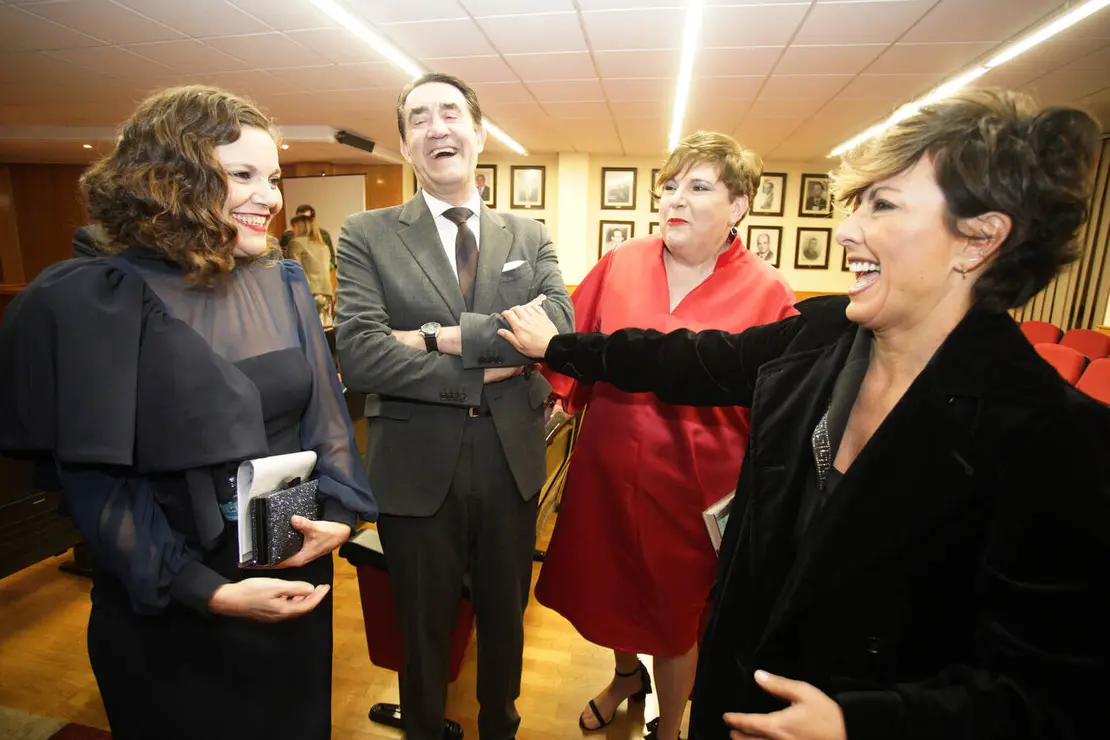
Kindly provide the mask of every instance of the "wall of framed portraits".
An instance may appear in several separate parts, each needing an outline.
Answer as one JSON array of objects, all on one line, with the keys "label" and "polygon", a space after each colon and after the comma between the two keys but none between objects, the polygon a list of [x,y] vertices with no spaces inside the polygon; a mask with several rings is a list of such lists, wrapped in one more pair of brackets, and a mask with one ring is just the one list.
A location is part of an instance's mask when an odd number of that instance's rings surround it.
[{"label": "wall of framed portraits", "polygon": [[831,204],[827,173],[832,164],[826,163],[810,164],[767,162],[749,214],[741,223],[740,232],[750,250],[777,268],[796,292],[813,292],[844,293],[854,281],[844,261],[844,250],[835,240],[836,230],[846,214]]},{"label": "wall of framed portraits", "polygon": [[[559,202],[559,155],[535,155],[527,157],[482,154],[479,159],[476,175],[476,182],[485,204],[494,210],[509,212],[542,220],[546,225],[554,241],[558,246],[557,217]],[[416,191],[416,181],[413,169],[405,164],[403,178],[404,197],[407,201]]]},{"label": "wall of framed portraits", "polygon": [[[604,253],[619,246],[623,241],[659,232],[658,202],[652,196],[653,179],[663,164],[663,158],[637,158],[567,153],[529,156],[503,155],[479,157],[479,187],[489,189],[486,204],[495,209],[544,220],[558,250],[562,270],[567,284],[577,285]],[[843,249],[835,242],[835,231],[844,215],[830,205],[826,161],[811,165],[768,162],[750,214],[740,223],[740,234],[746,246],[779,269],[796,292],[844,293],[853,280],[843,261]],[[412,168],[405,167],[403,187],[407,198],[416,191]]]}]

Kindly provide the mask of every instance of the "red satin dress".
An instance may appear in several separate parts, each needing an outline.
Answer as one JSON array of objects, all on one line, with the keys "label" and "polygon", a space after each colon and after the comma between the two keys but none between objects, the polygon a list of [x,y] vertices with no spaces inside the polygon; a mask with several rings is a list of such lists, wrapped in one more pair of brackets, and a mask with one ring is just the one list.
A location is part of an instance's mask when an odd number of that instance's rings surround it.
[{"label": "red satin dress", "polygon": [[[738,407],[704,408],[665,405],[650,394],[621,392],[607,383],[583,384],[550,372],[546,373],[570,414],[589,406],[568,473],[562,504],[536,589],[537,600],[565,616],[588,641],[617,650],[663,656],[682,655],[696,642],[718,562],[701,513],[735,488],[749,433],[749,411]],[[600,260],[573,294],[577,331],[611,333],[626,327],[652,328],[660,331],[718,329],[735,332],[793,315],[794,294],[778,272],[746,250],[738,239],[719,257],[713,273],[671,310],[660,235],[627,241]]]}]

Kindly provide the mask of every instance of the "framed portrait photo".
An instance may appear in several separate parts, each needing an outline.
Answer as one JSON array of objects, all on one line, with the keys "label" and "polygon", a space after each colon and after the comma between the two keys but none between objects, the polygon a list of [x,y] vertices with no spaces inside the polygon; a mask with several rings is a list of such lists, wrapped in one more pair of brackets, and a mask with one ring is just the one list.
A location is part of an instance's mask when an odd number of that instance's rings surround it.
[{"label": "framed portrait photo", "polygon": [[827,269],[829,261],[829,252],[832,235],[832,228],[802,228],[797,229],[797,235],[794,266],[797,269]]},{"label": "framed portrait photo", "polygon": [[830,180],[827,175],[810,174],[803,174],[802,178],[798,217],[831,217],[832,211],[832,201]]},{"label": "framed portrait photo", "polygon": [[490,208],[496,208],[497,184],[497,169],[496,165],[484,165],[480,164],[476,167],[475,176],[476,187],[483,203]]},{"label": "framed portrait photo", "polygon": [[601,208],[612,210],[634,210],[636,202],[636,184],[637,172],[636,168],[602,168],[602,180],[601,185],[602,197]]},{"label": "framed portrait photo", "polygon": [[847,257],[847,250],[842,248],[842,259],[841,270],[844,272],[851,272],[848,262]]},{"label": "framed portrait photo", "polygon": [[654,191],[657,190],[661,190],[661,185],[657,182],[661,169],[651,169],[651,181],[648,189],[653,191],[650,197],[650,211],[654,213],[659,212],[659,198],[655,196]]},{"label": "framed portrait photo", "polygon": [[635,225],[633,221],[608,221],[602,220],[599,225],[599,259],[606,253],[620,246],[623,242],[633,238]]},{"label": "framed portrait photo", "polygon": [[545,166],[511,166],[512,187],[510,207],[514,209],[543,209],[545,205]]},{"label": "framed portrait photo", "polygon": [[786,173],[763,173],[751,204],[750,211],[751,215],[774,216],[783,216],[784,210],[785,191],[787,178]]},{"label": "framed portrait photo", "polygon": [[782,226],[759,226],[749,225],[747,235],[747,249],[756,256],[774,267],[778,268],[780,263],[782,232]]},{"label": "framed portrait photo", "polygon": [[661,232],[660,222],[656,221],[652,221],[648,223],[649,234],[656,234]]}]

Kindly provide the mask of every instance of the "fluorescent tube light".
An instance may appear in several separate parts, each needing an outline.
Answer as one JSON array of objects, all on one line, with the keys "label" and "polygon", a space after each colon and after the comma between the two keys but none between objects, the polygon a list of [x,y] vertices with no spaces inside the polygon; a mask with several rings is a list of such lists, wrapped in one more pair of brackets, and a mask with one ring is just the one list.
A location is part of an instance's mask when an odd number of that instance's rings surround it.
[{"label": "fluorescent tube light", "polygon": [[692,69],[696,53],[699,34],[702,22],[702,0],[688,0],[682,52],[677,82],[671,129],[669,134],[668,151],[673,150],[682,138],[683,124],[689,96],[692,74]]},{"label": "fluorescent tube light", "polygon": [[[367,44],[393,64],[414,79],[424,74],[428,71],[417,62],[395,46],[365,22],[348,11],[334,0],[309,0],[318,8],[351,33]],[[527,157],[528,152],[517,142],[485,117],[482,122],[488,132],[512,150]]]},{"label": "fluorescent tube light", "polygon": [[1016,57],[1109,5],[1110,0],[1089,0],[1077,8],[1048,23],[1024,38],[1007,46],[984,64],[969,70],[941,85],[925,96],[903,106],[886,120],[874,126],[832,150],[828,156],[835,157],[869,139],[916,112],[923,106],[948,97],[964,86],[977,79],[992,69]]}]

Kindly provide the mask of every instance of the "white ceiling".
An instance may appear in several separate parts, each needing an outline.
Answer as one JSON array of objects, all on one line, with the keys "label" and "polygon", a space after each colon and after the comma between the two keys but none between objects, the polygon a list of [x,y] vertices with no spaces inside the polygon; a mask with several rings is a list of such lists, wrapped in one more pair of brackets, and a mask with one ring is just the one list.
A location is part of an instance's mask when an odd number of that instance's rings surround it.
[{"label": "white ceiling", "polygon": [[[253,97],[284,125],[325,125],[365,134],[390,151],[398,149],[393,105],[407,77],[306,0],[0,0],[0,161],[89,161],[105,143],[90,151],[39,126],[116,126],[147,91],[188,81],[216,84]],[[1075,3],[1035,0],[707,0],[685,128],[725,130],[773,162],[821,159],[831,148],[1044,19]],[[666,145],[685,14],[682,0],[345,0],[345,5],[429,69],[457,74],[475,86],[486,114],[533,153],[572,151],[631,156],[658,156]],[[1106,9],[983,78],[982,82],[1033,91],[1044,104],[1073,104],[1088,108],[1110,125],[1110,9]],[[292,144],[283,161],[371,161],[363,152],[333,144]],[[491,138],[490,150],[507,151]]]}]

